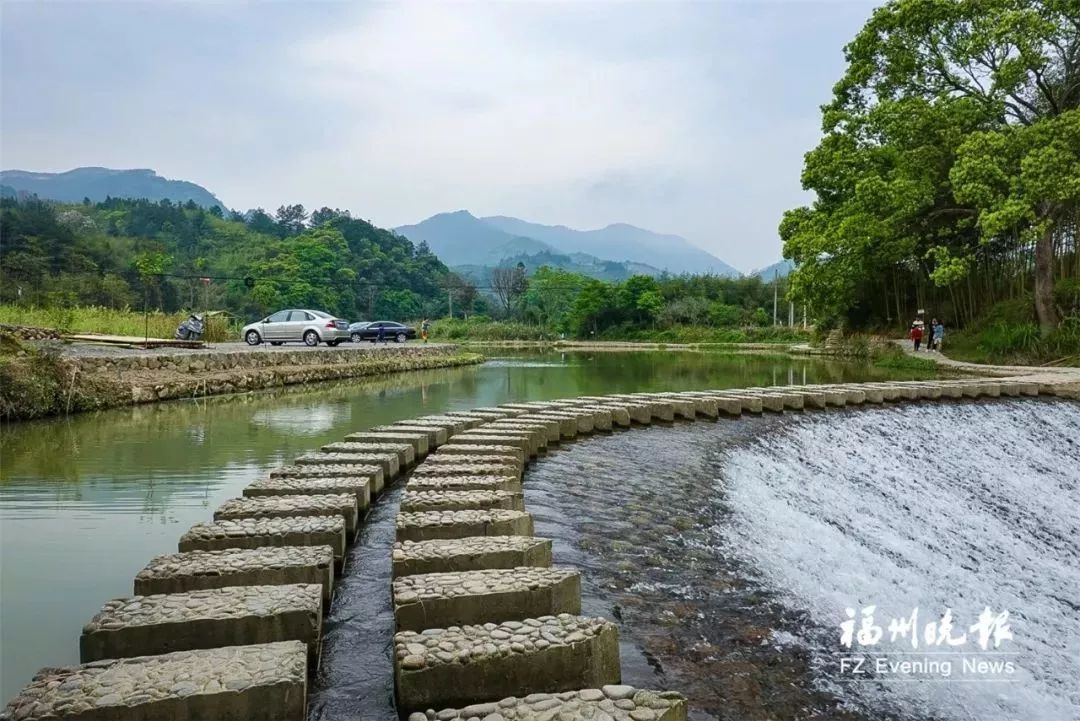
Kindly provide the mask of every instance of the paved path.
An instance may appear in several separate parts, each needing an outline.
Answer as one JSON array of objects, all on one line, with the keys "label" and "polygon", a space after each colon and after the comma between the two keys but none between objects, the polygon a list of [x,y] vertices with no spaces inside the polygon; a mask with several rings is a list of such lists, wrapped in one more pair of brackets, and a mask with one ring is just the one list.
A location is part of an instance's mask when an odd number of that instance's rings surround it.
[{"label": "paved path", "polygon": [[897,339],[893,341],[909,356],[933,361],[943,366],[962,371],[994,376],[1020,376],[1052,374],[1056,376],[1072,376],[1080,383],[1080,368],[1071,367],[1003,365],[982,364],[955,360],[935,351],[914,351],[910,341],[906,339]]},{"label": "paved path", "polygon": [[[250,346],[243,342],[227,342],[223,343],[208,343],[206,347],[201,349],[162,347],[149,349],[120,347],[101,344],[81,343],[65,344],[62,348],[62,353],[67,356],[80,357],[119,357],[152,356],[242,352],[267,353],[304,351],[309,352],[324,352],[329,350],[363,352],[371,353],[385,347],[396,348],[402,346],[393,342],[378,344],[368,342],[358,343],[345,342],[334,348],[322,344],[316,347],[309,347],[300,342],[284,344],[280,346],[272,346],[267,343],[256,346]],[[454,344],[427,343],[429,347],[449,346]],[[426,345],[417,341],[408,341],[407,346]]]}]

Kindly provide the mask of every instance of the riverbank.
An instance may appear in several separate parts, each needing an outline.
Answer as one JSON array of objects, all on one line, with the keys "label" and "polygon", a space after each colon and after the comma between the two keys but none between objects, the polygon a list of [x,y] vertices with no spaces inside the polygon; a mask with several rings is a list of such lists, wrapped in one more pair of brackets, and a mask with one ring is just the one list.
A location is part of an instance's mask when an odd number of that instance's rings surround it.
[{"label": "riverbank", "polygon": [[339,348],[250,350],[244,346],[190,350],[127,351],[88,349],[51,343],[26,343],[5,335],[0,354],[0,416],[5,420],[20,420],[135,404],[251,391],[268,388],[405,371],[458,366],[483,362],[483,356],[446,344],[392,346],[354,345]]}]

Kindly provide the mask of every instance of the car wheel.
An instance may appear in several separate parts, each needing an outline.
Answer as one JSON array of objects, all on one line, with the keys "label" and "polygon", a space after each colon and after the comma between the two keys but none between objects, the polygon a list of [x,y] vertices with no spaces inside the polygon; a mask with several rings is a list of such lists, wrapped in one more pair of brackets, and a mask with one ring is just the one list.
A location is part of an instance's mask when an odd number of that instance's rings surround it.
[{"label": "car wheel", "polygon": [[402,343],[406,342],[407,338],[406,334],[404,333],[398,333],[395,339],[397,343]]},{"label": "car wheel", "polygon": [[245,338],[246,343],[251,346],[255,346],[259,345],[262,341],[259,333],[255,330],[251,330],[246,333]]},{"label": "car wheel", "polygon": [[318,345],[320,341],[319,337],[316,331],[310,330],[305,332],[303,336],[303,340],[305,344],[310,347],[314,347]]},{"label": "car wheel", "polygon": [[355,333],[351,334],[351,341],[354,343],[358,343],[362,342],[362,337],[360,333]]}]

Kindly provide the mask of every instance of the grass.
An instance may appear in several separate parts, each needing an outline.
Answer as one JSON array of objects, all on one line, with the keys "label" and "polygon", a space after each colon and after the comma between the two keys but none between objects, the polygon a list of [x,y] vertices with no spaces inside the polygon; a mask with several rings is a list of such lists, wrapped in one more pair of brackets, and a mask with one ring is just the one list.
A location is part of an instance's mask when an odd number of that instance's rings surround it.
[{"label": "grass", "polygon": [[[178,325],[189,316],[186,312],[166,313],[155,311],[149,313],[144,321],[143,313],[129,308],[117,309],[93,306],[55,307],[46,308],[5,304],[0,306],[0,324],[19,325],[53,329],[66,333],[92,333],[113,335],[143,337],[145,332],[152,338],[172,338]],[[238,327],[223,317],[213,316],[207,319],[206,330],[203,339],[209,342],[221,342],[239,339]]]},{"label": "grass", "polygon": [[[584,340],[682,344],[781,343],[803,342],[809,340],[809,334],[798,329],[778,327],[716,328],[701,326],[678,326],[666,329],[639,329],[623,326],[606,330],[594,336],[582,338],[575,338],[567,333],[566,340]],[[453,319],[440,319],[432,322],[431,339],[467,341],[519,341],[559,340],[562,334],[532,325],[509,321],[496,321],[484,317],[467,320]]]},{"label": "grass", "polygon": [[5,333],[0,333],[0,418],[5,420],[22,419],[101,408],[110,405],[122,394],[119,388],[100,378],[79,377],[76,370],[64,364],[56,348],[35,348]]}]

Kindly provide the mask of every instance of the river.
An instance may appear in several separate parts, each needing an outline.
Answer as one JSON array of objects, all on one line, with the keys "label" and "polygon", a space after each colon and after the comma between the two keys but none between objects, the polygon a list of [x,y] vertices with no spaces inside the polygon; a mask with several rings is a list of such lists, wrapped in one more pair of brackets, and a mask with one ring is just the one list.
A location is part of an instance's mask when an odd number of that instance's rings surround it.
[{"label": "river", "polygon": [[0,432],[0,700],[16,693],[39,667],[76,663],[79,630],[108,599],[131,594],[133,577],[153,555],[175,551],[178,538],[193,524],[209,520],[215,508],[272,467],[355,430],[420,415],[520,400],[538,400],[589,394],[911,378],[918,374],[810,358],[682,352],[519,352],[499,350],[482,366],[397,374],[393,376],[219,398],[144,406],[6,426]]}]

